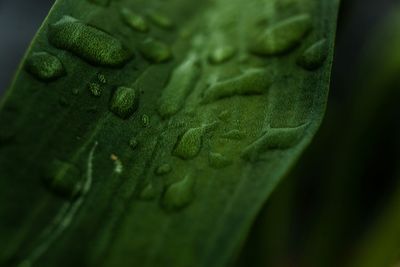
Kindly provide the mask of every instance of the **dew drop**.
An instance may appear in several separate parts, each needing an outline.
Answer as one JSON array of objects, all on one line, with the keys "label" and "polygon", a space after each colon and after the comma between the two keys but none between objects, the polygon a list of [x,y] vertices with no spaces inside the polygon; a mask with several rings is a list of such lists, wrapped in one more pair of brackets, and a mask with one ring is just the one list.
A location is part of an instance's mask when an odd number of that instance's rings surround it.
[{"label": "dew drop", "polygon": [[129,142],[129,146],[130,146],[132,150],[135,150],[136,149],[138,145],[138,141],[137,141],[136,137],[132,137]]},{"label": "dew drop", "polygon": [[31,55],[27,60],[25,64],[26,70],[37,78],[44,81],[49,81],[54,80],[64,75],[65,75],[65,70],[63,65],[61,61],[55,56],[47,52],[36,52]]},{"label": "dew drop", "polygon": [[96,97],[100,97],[102,94],[103,89],[102,89],[101,85],[97,83],[92,82],[88,84],[88,88],[91,94]]},{"label": "dew drop", "polygon": [[298,127],[286,128],[274,128],[268,127],[265,131],[261,137],[256,140],[244,149],[241,156],[244,159],[251,161],[256,161],[261,153],[271,149],[277,150],[281,150],[288,149],[298,144],[301,140],[304,135],[306,129],[309,124],[304,124]]},{"label": "dew drop", "polygon": [[210,152],[209,157],[209,163],[211,167],[218,169],[226,167],[232,164],[232,161],[225,156],[219,153]]},{"label": "dew drop", "polygon": [[183,159],[190,159],[196,157],[200,151],[202,146],[202,139],[205,131],[204,127],[199,127],[197,128],[192,128],[185,132],[178,140],[173,153],[174,155],[179,157]]},{"label": "dew drop", "polygon": [[160,165],[155,171],[156,174],[159,175],[164,175],[170,173],[172,170],[171,166],[167,163]]},{"label": "dew drop", "polygon": [[226,133],[222,134],[221,137],[226,139],[237,140],[241,140],[245,137],[245,133],[244,133],[237,129],[233,129],[235,130],[231,130]]},{"label": "dew drop", "polygon": [[127,25],[134,30],[140,32],[146,32],[150,29],[149,28],[145,20],[141,15],[137,14],[129,9],[127,8],[122,8],[120,11],[121,16],[125,24]]},{"label": "dew drop", "polygon": [[147,39],[141,44],[139,49],[144,58],[145,58],[150,61],[156,63],[160,63],[165,62],[171,59],[172,58],[172,54],[171,50],[169,46],[163,42],[154,39],[148,38],[150,39]]},{"label": "dew drop", "polygon": [[81,191],[83,182],[80,170],[77,167],[70,163],[61,161],[59,160],[55,160],[48,169],[44,177],[44,181],[46,186],[53,192],[63,197],[69,198],[73,198],[79,195]]},{"label": "dew drop", "polygon": [[194,195],[195,179],[190,175],[186,175],[184,179],[168,186],[164,193],[162,200],[162,204],[165,209],[170,211],[174,210],[178,210],[183,208],[190,204],[194,200]]},{"label": "dew drop", "polygon": [[123,46],[121,42],[109,34],[101,30],[85,24],[74,18],[69,16],[65,16],[57,22],[50,25],[48,35],[50,43],[58,48],[66,50],[71,52],[90,63],[98,65],[117,67],[127,62],[131,57],[130,53]]},{"label": "dew drop", "polygon": [[322,65],[326,59],[328,54],[328,48],[326,39],[323,39],[315,43],[305,50],[301,56],[297,59],[297,64],[305,69],[310,71],[315,70],[322,66]]},{"label": "dew drop", "polygon": [[271,55],[276,55],[284,53],[289,51],[298,45],[311,28],[312,21],[310,16],[307,14],[300,14],[302,15],[297,15],[279,22],[271,26],[262,32],[257,34],[258,35],[254,38],[254,42],[250,45],[250,49],[253,53],[266,56]]},{"label": "dew drop", "polygon": [[200,74],[200,70],[196,56],[189,56],[188,59],[175,69],[168,84],[162,93],[160,100],[158,111],[162,117],[169,117],[177,113],[181,109],[184,104],[185,100],[195,85]]},{"label": "dew drop", "polygon": [[210,53],[208,58],[210,63],[213,64],[220,64],[225,62],[231,59],[235,55],[236,51],[237,50],[233,47],[228,45],[223,45],[225,46],[220,46],[216,48]]},{"label": "dew drop", "polygon": [[118,87],[114,93],[112,99],[111,98],[110,110],[116,115],[123,119],[126,119],[130,117],[137,110],[139,103],[139,96],[136,91],[135,89],[128,87]]},{"label": "dew drop", "polygon": [[172,20],[163,14],[153,11],[154,12],[149,12],[148,15],[149,19],[157,26],[161,28],[166,29],[168,30],[173,28],[174,24],[173,24]]},{"label": "dew drop", "polygon": [[150,126],[150,117],[148,115],[144,114],[141,119],[143,127],[147,127],[146,128]]},{"label": "dew drop", "polygon": [[97,76],[98,81],[102,84],[106,84],[107,82],[107,80],[104,74],[100,73],[98,73]]},{"label": "dew drop", "polygon": [[145,186],[140,194],[140,199],[145,200],[153,200],[156,196],[156,192],[152,184],[150,182],[146,187]]},{"label": "dew drop", "polygon": [[269,72],[265,70],[261,69],[252,69],[247,71],[238,77],[224,81],[215,83],[208,88],[205,92],[203,98],[203,103],[207,103],[215,101],[224,98],[231,97],[237,95],[249,95],[264,94],[271,85],[273,81],[273,75]]}]

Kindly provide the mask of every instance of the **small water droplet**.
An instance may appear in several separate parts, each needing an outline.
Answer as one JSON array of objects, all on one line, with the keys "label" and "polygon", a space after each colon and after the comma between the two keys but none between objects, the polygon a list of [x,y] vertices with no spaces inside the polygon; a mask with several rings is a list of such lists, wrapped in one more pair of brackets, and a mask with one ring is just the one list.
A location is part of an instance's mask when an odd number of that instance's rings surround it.
[{"label": "small water droplet", "polygon": [[172,29],[174,25],[171,19],[166,16],[163,14],[153,11],[154,12],[149,12],[148,15],[149,19],[157,26],[167,30]]},{"label": "small water droplet", "polygon": [[268,126],[261,137],[256,140],[244,149],[242,153],[241,157],[249,161],[254,161],[258,159],[260,154],[270,149],[279,150],[288,149],[298,144],[301,140],[304,135],[306,129],[309,123],[297,127],[285,128],[272,128]]},{"label": "small water droplet", "polygon": [[114,172],[118,174],[121,174],[123,171],[123,165],[120,159],[115,154],[111,154],[110,158],[114,163]]},{"label": "small water droplet", "polygon": [[72,94],[76,96],[77,94],[78,96],[80,92],[79,89],[75,88],[73,89],[72,90]]},{"label": "small water droplet", "polygon": [[135,150],[136,149],[138,145],[138,141],[137,141],[136,137],[132,137],[129,142],[129,146],[130,146],[132,150]]},{"label": "small water droplet", "polygon": [[37,52],[29,56],[25,64],[26,70],[32,74],[37,78],[44,81],[49,81],[54,80],[64,75],[65,75],[65,70],[63,65],[61,61],[55,56],[49,53],[45,52]]},{"label": "small water droplet", "polygon": [[315,70],[322,66],[322,65],[326,59],[328,54],[328,48],[326,39],[323,39],[315,43],[305,50],[302,55],[298,58],[297,63],[297,64],[305,69],[310,71]]},{"label": "small water droplet", "polygon": [[172,170],[171,166],[167,163],[160,165],[155,171],[156,174],[159,175],[164,175],[170,173]]},{"label": "small water droplet", "polygon": [[102,94],[103,89],[102,89],[101,85],[97,83],[92,82],[88,84],[88,88],[91,94],[96,97],[100,97]]},{"label": "small water droplet", "polygon": [[232,161],[225,156],[219,153],[210,152],[209,157],[209,162],[210,166],[217,169],[224,168],[232,164]]},{"label": "small water droplet", "polygon": [[146,187],[145,186],[140,194],[140,199],[145,200],[153,200],[156,196],[156,192],[152,184],[150,182]]},{"label": "small water droplet", "polygon": [[237,95],[249,95],[262,94],[266,92],[273,82],[273,77],[272,73],[262,69],[250,69],[238,77],[224,81],[218,82],[210,86],[205,92],[203,98],[203,103],[208,103],[224,98],[231,97]]},{"label": "small water droplet", "polygon": [[136,91],[135,89],[128,87],[118,87],[116,91],[115,91],[111,101],[110,110],[116,115],[123,119],[126,119],[130,117],[137,110],[139,103],[139,96]]},{"label": "small water droplet", "polygon": [[161,116],[165,118],[171,116],[175,114],[181,109],[184,104],[186,98],[193,88],[200,74],[200,70],[196,56],[189,56],[182,64],[175,69],[168,84],[163,91],[161,96],[158,110]]},{"label": "small water droplet", "polygon": [[231,59],[235,55],[236,51],[237,50],[233,47],[229,45],[223,45],[225,46],[220,46],[214,49],[209,55],[209,62],[212,64],[220,64],[225,62]]},{"label": "small water droplet", "polygon": [[190,159],[196,157],[200,151],[202,146],[202,140],[204,133],[204,127],[199,127],[197,128],[192,128],[186,131],[178,140],[173,153],[174,155],[179,157],[183,159]]},{"label": "small water droplet", "polygon": [[300,14],[302,15],[297,15],[279,22],[269,27],[265,30],[257,35],[254,39],[252,44],[250,45],[250,49],[253,53],[266,56],[271,55],[277,55],[282,54],[289,51],[298,45],[311,28],[312,21],[310,16],[307,14]]},{"label": "small water droplet", "polygon": [[149,28],[144,18],[140,15],[134,12],[127,8],[122,8],[120,11],[121,16],[125,24],[132,28],[133,30],[141,32],[146,32],[150,29]]},{"label": "small water droplet", "polygon": [[123,47],[122,43],[114,37],[107,33],[101,30],[85,24],[74,18],[69,16],[65,16],[57,22],[49,26],[48,37],[51,44],[58,48],[69,51],[92,64],[108,66],[120,66],[128,61],[131,57],[131,56],[127,49]]},{"label": "small water droplet", "polygon": [[150,126],[150,117],[148,115],[144,114],[141,119],[143,127],[147,127],[146,128]]},{"label": "small water droplet", "polygon": [[190,204],[194,200],[194,195],[195,179],[190,175],[186,175],[184,179],[171,185],[165,190],[162,201],[162,204],[165,209],[170,211],[174,210],[178,210],[183,208]]},{"label": "small water droplet", "polygon": [[107,80],[104,74],[100,73],[98,73],[97,76],[98,81],[102,84],[106,84],[107,82]]},{"label": "small water droplet", "polygon": [[172,54],[171,50],[169,46],[163,42],[150,38],[148,38],[141,44],[139,49],[144,58],[145,58],[150,61],[156,63],[160,63],[165,62],[171,59],[172,58]]},{"label": "small water droplet", "polygon": [[56,159],[50,166],[46,172],[44,177],[44,181],[46,185],[50,190],[59,195],[63,197],[69,198],[73,198],[77,196],[80,192],[82,188],[82,182],[83,182],[80,171],[77,167],[70,163],[61,161]]},{"label": "small water droplet", "polygon": [[229,131],[220,136],[223,137],[221,138],[236,140],[241,140],[245,137],[245,133],[244,133],[237,129],[234,129]]}]

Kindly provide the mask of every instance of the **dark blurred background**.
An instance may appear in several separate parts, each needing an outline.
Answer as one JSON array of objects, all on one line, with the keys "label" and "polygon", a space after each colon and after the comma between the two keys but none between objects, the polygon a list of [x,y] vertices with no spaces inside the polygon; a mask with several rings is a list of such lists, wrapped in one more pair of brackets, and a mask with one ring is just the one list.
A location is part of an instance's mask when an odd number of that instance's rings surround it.
[{"label": "dark blurred background", "polygon": [[2,94],[9,85],[16,69],[28,46],[31,40],[40,26],[54,1],[55,0],[0,0],[0,82],[0,94]]}]

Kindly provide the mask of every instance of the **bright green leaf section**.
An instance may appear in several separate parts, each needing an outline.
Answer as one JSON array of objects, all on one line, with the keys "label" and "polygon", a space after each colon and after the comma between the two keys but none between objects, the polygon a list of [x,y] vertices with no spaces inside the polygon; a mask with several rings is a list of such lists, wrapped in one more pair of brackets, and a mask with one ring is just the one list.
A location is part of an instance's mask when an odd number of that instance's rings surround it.
[{"label": "bright green leaf section", "polygon": [[233,258],[258,211],[278,182],[287,172],[315,134],[324,113],[329,83],[338,1],[322,0],[240,0],[192,1],[183,0],[95,1],[59,0],[55,5],[28,52],[15,81],[0,105],[0,202],[5,203],[0,210],[0,261],[2,265],[75,266],[226,266]]}]

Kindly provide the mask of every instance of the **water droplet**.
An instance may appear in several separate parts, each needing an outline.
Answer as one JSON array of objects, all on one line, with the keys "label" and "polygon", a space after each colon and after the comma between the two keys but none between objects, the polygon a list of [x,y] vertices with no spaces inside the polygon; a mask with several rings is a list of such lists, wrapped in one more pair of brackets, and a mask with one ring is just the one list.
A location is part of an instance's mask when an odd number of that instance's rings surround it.
[{"label": "water droplet", "polygon": [[138,145],[138,141],[137,141],[136,137],[132,137],[129,142],[129,146],[130,146],[132,150],[135,150],[136,149]]},{"label": "water droplet", "polygon": [[73,198],[77,196],[81,192],[83,180],[81,173],[77,167],[70,163],[64,162],[59,160],[55,160],[46,172],[46,174],[44,177],[44,181],[46,185],[50,190],[59,195],[63,197],[69,198]]},{"label": "water droplet", "polygon": [[311,27],[312,22],[311,17],[307,14],[301,14],[284,20],[273,25],[268,28],[261,33],[258,33],[254,41],[251,45],[250,49],[253,53],[261,55],[276,55],[281,54],[287,52],[297,46],[303,38],[309,31]]},{"label": "water droplet", "polygon": [[107,80],[104,74],[100,73],[98,73],[97,76],[98,81],[102,84],[106,84],[107,82]]},{"label": "water droplet", "polygon": [[141,119],[143,127],[147,127],[146,128],[150,126],[150,117],[148,115],[144,114]]},{"label": "water droplet", "polygon": [[226,133],[225,133],[222,135],[221,136],[222,138],[236,140],[241,140],[245,137],[245,133],[244,133],[237,129],[233,129],[235,130],[231,130]]},{"label": "water droplet", "polygon": [[306,129],[309,124],[304,124],[298,127],[284,128],[274,128],[268,127],[265,131],[262,136],[245,148],[241,156],[242,158],[250,161],[254,161],[258,159],[259,155],[267,150],[272,149],[279,149],[279,150],[291,148],[299,143],[304,135]]},{"label": "water droplet", "polygon": [[137,93],[135,89],[127,87],[118,87],[116,91],[115,91],[111,101],[110,110],[116,115],[123,119],[126,119],[130,117],[137,110],[139,103],[139,96]]},{"label": "water droplet", "polygon": [[115,154],[111,154],[110,158],[114,163],[114,172],[118,174],[121,174],[123,171],[123,165],[120,159]]},{"label": "water droplet", "polygon": [[62,49],[69,51],[92,64],[108,66],[120,66],[129,60],[131,57],[130,53],[125,49],[120,41],[107,33],[101,30],[85,24],[69,16],[64,16],[61,20],[51,25],[50,24],[48,35],[50,43],[56,47]]},{"label": "water droplet", "polygon": [[178,210],[183,208],[190,204],[194,200],[194,195],[195,179],[190,175],[186,175],[184,179],[180,181],[170,185],[165,191],[163,196],[162,203],[163,207],[168,210]]},{"label": "water droplet", "polygon": [[109,6],[110,0],[90,0],[88,1],[98,5],[106,7]]},{"label": "water droplet", "polygon": [[160,13],[153,11],[154,12],[149,12],[148,15],[149,19],[157,26],[167,30],[172,29],[174,25],[171,19],[164,15]]},{"label": "water droplet", "polygon": [[205,92],[203,98],[203,103],[207,103],[215,101],[224,98],[231,97],[237,95],[248,95],[263,94],[269,88],[273,81],[273,75],[269,72],[265,70],[261,69],[252,69],[247,71],[238,77],[224,81],[218,82],[210,86]]},{"label": "water droplet", "polygon": [[160,41],[153,39],[149,38],[144,41],[140,46],[140,51],[143,56],[144,57],[148,60],[155,63],[160,63],[165,62],[171,59],[172,57],[172,53],[170,47],[166,44]]},{"label": "water droplet", "polygon": [[189,159],[193,158],[197,156],[201,149],[202,143],[202,139],[205,131],[204,127],[200,127],[196,128],[192,128],[185,132],[178,140],[173,153],[174,155],[179,157],[183,159]]},{"label": "water droplet", "polygon": [[147,24],[145,20],[141,15],[137,14],[129,9],[125,8],[120,9],[120,13],[125,24],[126,24],[134,30],[136,31],[143,32],[147,32],[149,29]]},{"label": "water droplet", "polygon": [[100,97],[102,94],[102,90],[103,92],[101,85],[97,83],[92,82],[88,84],[88,88],[92,95],[96,97]]},{"label": "water droplet", "polygon": [[78,96],[80,92],[79,89],[75,88],[73,89],[72,90],[72,94],[76,96],[77,94]]},{"label": "water droplet", "polygon": [[154,188],[150,182],[145,188],[143,188],[142,192],[140,194],[140,199],[145,200],[151,200],[155,198],[156,196],[156,192]]},{"label": "water droplet", "polygon": [[155,173],[158,175],[164,175],[170,173],[172,170],[171,166],[167,163],[161,165],[156,169]]},{"label": "water droplet", "polygon": [[225,156],[219,153],[210,152],[209,157],[209,162],[210,166],[217,169],[226,167],[232,164],[232,161]]},{"label": "water droplet", "polygon": [[46,52],[36,52],[31,55],[26,61],[25,66],[28,72],[29,72],[39,79],[45,81],[49,81],[57,79],[65,74],[65,70],[63,65],[61,61],[57,57]]},{"label": "water droplet", "polygon": [[214,49],[209,55],[209,62],[212,64],[220,64],[225,62],[229,60],[235,55],[236,51],[237,50],[233,47],[229,45],[223,45],[225,46],[220,46]]},{"label": "water droplet", "polygon": [[158,110],[162,117],[168,117],[173,115],[177,113],[182,107],[188,95],[194,87],[197,80],[200,74],[200,70],[196,56],[189,56],[182,64],[175,69],[168,84],[162,93]]},{"label": "water droplet", "polygon": [[305,50],[302,55],[298,58],[297,63],[300,66],[307,70],[315,70],[322,66],[322,65],[326,59],[328,54],[328,48],[326,39],[323,39],[315,43]]}]

